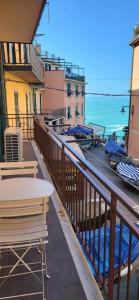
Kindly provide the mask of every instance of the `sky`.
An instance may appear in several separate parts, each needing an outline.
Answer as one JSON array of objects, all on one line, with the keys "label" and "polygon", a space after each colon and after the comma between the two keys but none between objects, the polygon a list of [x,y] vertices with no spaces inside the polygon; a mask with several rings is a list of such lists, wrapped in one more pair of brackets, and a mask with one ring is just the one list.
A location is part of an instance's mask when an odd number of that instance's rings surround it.
[{"label": "sky", "polygon": [[133,34],[134,26],[139,23],[139,0],[56,0],[49,0],[49,19],[48,16],[48,5],[46,5],[37,33],[45,34],[41,37],[36,37],[38,43],[42,43],[42,49],[58,56],[72,62],[73,64],[77,64],[85,69],[86,83],[86,92],[109,93],[124,93],[128,92],[130,83],[132,59],[132,47],[128,44],[133,38]]}]

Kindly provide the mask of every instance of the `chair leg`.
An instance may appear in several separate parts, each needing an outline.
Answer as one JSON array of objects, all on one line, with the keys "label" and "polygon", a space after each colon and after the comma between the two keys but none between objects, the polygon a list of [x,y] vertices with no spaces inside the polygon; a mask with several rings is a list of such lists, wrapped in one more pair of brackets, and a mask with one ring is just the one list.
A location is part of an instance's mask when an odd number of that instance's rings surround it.
[{"label": "chair leg", "polygon": [[42,250],[41,254],[42,258],[42,276],[43,290],[43,300],[46,300],[47,295],[45,294],[47,294],[46,291],[46,286],[45,275],[46,271],[45,256],[45,244],[42,244]]},{"label": "chair leg", "polygon": [[46,272],[45,277],[46,275],[46,279],[50,279],[51,278],[49,274],[47,272],[47,264],[46,251],[46,245],[44,246],[45,250],[44,256],[45,260]]}]

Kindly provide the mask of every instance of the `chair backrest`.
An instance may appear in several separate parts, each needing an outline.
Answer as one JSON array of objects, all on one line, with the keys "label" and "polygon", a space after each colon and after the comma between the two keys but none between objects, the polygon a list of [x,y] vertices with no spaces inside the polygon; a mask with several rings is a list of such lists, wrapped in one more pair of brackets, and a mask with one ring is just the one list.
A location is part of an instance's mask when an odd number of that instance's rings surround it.
[{"label": "chair backrest", "polygon": [[36,161],[26,161],[22,162],[4,162],[0,163],[0,179],[5,176],[9,176],[26,175],[33,175],[34,179],[35,178],[37,173],[38,173],[38,162]]},{"label": "chair backrest", "polygon": [[5,201],[5,200],[0,202],[0,218],[21,217],[37,215],[41,215],[39,214],[45,215],[48,211],[49,210],[48,197],[44,197],[44,198],[29,199],[17,200],[13,200]]}]

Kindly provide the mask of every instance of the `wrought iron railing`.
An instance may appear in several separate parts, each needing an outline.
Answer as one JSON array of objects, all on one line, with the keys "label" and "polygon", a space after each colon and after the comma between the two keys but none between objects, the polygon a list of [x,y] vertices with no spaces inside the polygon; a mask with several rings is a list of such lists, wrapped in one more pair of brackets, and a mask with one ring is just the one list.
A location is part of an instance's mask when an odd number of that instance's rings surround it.
[{"label": "wrought iron railing", "polygon": [[[63,204],[68,214],[74,229],[80,241],[86,256],[93,270],[96,280],[107,296],[109,300],[115,299],[128,300],[133,298],[139,300],[139,270],[133,261],[139,253],[139,228],[136,224],[139,219],[139,206],[135,204],[132,200],[120,190],[109,180],[87,161],[78,154],[70,145],[62,141],[50,128],[40,125],[36,119],[34,122],[34,136],[40,150],[44,157],[44,159]],[[128,233],[125,240],[125,231]],[[128,258],[124,261],[125,256]],[[127,246],[125,249],[125,243]]]}]

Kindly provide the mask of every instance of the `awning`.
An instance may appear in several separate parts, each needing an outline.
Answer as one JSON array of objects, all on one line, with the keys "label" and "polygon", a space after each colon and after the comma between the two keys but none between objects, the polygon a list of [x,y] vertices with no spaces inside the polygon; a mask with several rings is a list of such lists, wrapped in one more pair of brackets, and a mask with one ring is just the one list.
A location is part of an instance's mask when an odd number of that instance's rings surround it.
[{"label": "awning", "polygon": [[68,135],[73,134],[85,134],[86,135],[94,133],[93,132],[93,130],[91,129],[79,126],[76,126],[76,127],[69,129],[64,132],[64,134],[70,134]]}]

